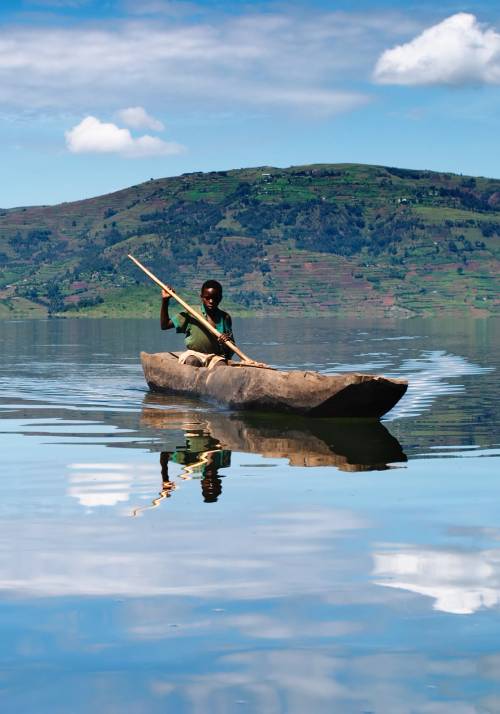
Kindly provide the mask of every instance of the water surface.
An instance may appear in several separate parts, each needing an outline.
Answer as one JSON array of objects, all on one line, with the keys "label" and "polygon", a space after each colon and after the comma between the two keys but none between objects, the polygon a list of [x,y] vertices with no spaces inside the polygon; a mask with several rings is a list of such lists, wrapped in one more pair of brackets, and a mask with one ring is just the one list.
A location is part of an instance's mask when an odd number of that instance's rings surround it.
[{"label": "water surface", "polygon": [[0,566],[0,691],[6,713],[175,712],[183,713],[282,712],[479,713],[500,711],[499,683],[500,523],[498,358],[499,321],[416,321],[368,323],[323,319],[304,323],[277,319],[237,321],[235,333],[244,352],[278,367],[312,369],[327,373],[354,370],[406,377],[410,384],[406,397],[378,424],[237,414],[195,400],[148,395],[140,369],[138,352],[180,349],[179,336],[162,333],[152,320],[0,322],[0,424],[2,452]]}]

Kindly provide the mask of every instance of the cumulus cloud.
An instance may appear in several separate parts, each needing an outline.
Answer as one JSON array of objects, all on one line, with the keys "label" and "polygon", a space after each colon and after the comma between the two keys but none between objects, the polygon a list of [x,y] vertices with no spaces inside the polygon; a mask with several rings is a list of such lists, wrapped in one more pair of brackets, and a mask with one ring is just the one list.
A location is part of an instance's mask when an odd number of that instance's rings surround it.
[{"label": "cumulus cloud", "polygon": [[179,154],[184,149],[181,145],[174,142],[166,142],[157,137],[146,135],[134,138],[128,129],[119,127],[115,124],[102,122],[94,116],[87,116],[77,125],[65,133],[66,143],[70,153],[112,153],[132,158],[138,158]]},{"label": "cumulus cloud", "polygon": [[474,15],[466,13],[458,13],[427,29],[411,41],[385,51],[380,57],[375,67],[374,76],[376,82],[383,84],[422,85],[435,85],[439,84],[462,85],[483,83],[490,84],[500,83],[500,34],[493,29],[478,22]]},{"label": "cumulus cloud", "polygon": [[154,131],[162,131],[165,127],[161,121],[149,115],[144,108],[140,106],[131,107],[120,110],[117,114],[119,118],[125,125],[135,129],[150,129]]}]

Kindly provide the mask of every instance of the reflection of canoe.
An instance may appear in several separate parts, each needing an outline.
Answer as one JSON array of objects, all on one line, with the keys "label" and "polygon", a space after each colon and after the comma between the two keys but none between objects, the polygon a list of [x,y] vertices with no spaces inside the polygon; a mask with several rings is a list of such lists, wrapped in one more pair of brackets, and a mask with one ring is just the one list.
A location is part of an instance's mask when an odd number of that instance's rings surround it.
[{"label": "reflection of canoe", "polygon": [[169,353],[149,354],[142,352],[141,360],[146,380],[151,390],[159,392],[183,394],[217,401],[235,409],[294,413],[313,416],[348,417],[380,417],[392,408],[406,392],[407,381],[387,378],[381,376],[353,373],[327,375],[306,371],[282,371],[241,366],[221,367],[211,370],[179,364],[177,358]]},{"label": "reflection of canoe", "polygon": [[[341,422],[337,420],[310,420],[299,417],[250,415],[227,415],[220,413],[205,414],[194,411],[182,411],[160,408],[168,405],[161,396],[148,395],[141,416],[141,423],[153,429],[173,431],[177,437],[179,429],[191,436],[195,433],[203,433],[219,444],[221,449],[258,454],[272,458],[286,458],[292,466],[323,466],[332,465],[346,471],[359,471],[386,468],[389,463],[407,461],[399,443],[380,422],[359,420]],[[192,439],[188,438],[189,450],[193,450]]]}]

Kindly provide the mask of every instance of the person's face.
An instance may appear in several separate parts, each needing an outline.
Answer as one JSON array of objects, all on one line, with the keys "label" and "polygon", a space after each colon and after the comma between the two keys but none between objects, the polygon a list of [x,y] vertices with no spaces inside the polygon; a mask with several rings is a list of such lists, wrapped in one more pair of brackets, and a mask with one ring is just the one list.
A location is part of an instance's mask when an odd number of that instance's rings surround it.
[{"label": "person's face", "polygon": [[212,312],[216,308],[217,308],[222,298],[222,296],[219,290],[215,288],[204,288],[201,293],[201,299],[203,304],[208,312]]}]

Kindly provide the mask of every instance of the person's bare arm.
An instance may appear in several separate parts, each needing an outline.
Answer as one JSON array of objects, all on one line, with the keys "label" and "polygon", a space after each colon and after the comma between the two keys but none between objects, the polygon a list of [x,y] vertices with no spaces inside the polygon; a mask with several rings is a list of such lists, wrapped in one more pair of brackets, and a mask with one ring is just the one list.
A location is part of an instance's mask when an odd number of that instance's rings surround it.
[{"label": "person's bare arm", "polygon": [[228,331],[221,334],[218,338],[219,343],[223,346],[226,358],[230,359],[234,354],[233,350],[230,350],[226,345],[227,341],[235,342],[235,341],[232,329],[232,321],[229,315],[227,317],[227,325]]},{"label": "person's bare arm", "polygon": [[160,325],[162,330],[173,329],[174,325],[169,315],[169,307],[170,295],[166,291],[162,290],[162,301],[160,315]]}]

